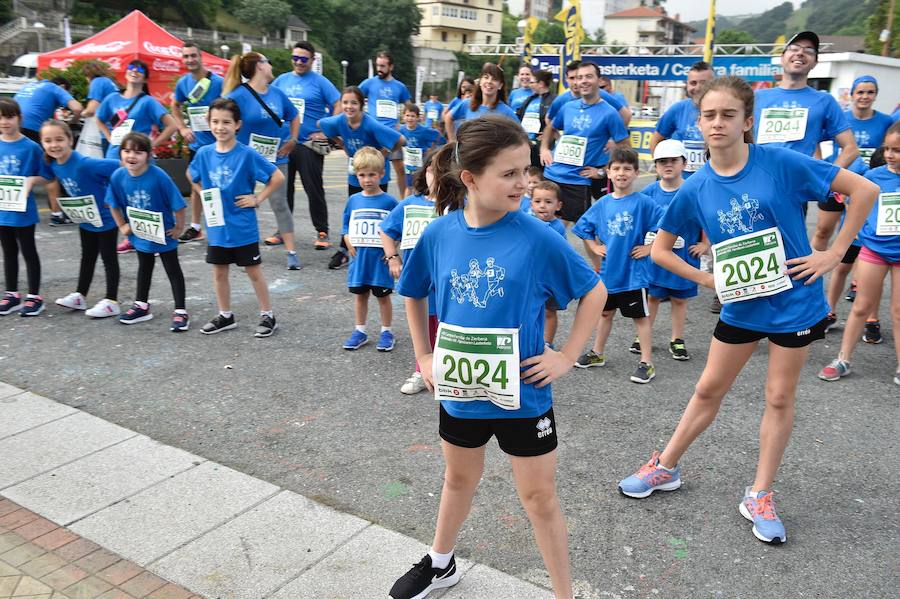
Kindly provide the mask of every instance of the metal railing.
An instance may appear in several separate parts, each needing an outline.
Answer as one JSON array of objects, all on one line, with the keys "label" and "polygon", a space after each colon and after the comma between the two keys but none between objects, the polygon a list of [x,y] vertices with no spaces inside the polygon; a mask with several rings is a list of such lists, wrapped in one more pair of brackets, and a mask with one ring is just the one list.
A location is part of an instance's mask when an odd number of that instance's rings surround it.
[{"label": "metal railing", "polygon": [[0,27],[0,43],[7,41],[28,30],[27,25],[27,19],[24,17],[20,17],[14,19]]},{"label": "metal railing", "polygon": [[[702,55],[704,51],[704,44],[652,45],[622,44],[605,44],[601,45],[581,45],[581,54],[623,56],[632,55],[657,56],[674,55],[685,55],[689,56]],[[780,53],[782,44],[716,44],[715,55],[771,55]],[[466,53],[477,55],[499,55],[514,56],[522,54],[522,46],[515,44],[495,44],[473,43],[467,45]],[[563,47],[559,44],[539,44],[532,48],[533,54],[559,54]],[[821,49],[826,52],[833,44],[821,43]]]}]

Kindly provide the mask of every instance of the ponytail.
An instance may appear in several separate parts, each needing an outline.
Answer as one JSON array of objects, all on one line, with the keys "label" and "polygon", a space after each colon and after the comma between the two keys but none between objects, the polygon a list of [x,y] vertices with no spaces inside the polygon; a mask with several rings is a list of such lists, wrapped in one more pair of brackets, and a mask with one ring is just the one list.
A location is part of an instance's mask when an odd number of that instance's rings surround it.
[{"label": "ponytail", "polygon": [[450,142],[441,147],[433,156],[431,165],[434,179],[433,194],[436,206],[434,211],[438,214],[443,214],[461,208],[466,194],[466,189],[459,177],[459,166],[455,164],[454,155],[457,142]]},{"label": "ponytail", "polygon": [[244,79],[250,80],[256,72],[257,65],[263,57],[261,54],[252,51],[242,55],[234,55],[224,78],[222,90],[222,96],[226,95],[241,85]]}]

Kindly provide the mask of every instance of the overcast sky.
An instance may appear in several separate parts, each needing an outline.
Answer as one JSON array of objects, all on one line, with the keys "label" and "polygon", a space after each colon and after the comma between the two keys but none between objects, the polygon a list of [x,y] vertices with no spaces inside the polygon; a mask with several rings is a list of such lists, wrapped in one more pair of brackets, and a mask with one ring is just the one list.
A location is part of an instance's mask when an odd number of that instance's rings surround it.
[{"label": "overcast sky", "polygon": [[[734,15],[760,13],[784,2],[786,0],[755,0],[751,2],[744,0],[717,0],[717,14],[724,15]],[[667,11],[670,15],[681,14],[681,21],[693,21],[707,18],[709,5],[708,0],[666,0],[665,5]],[[802,2],[798,0],[793,0],[794,7],[798,7]]]}]

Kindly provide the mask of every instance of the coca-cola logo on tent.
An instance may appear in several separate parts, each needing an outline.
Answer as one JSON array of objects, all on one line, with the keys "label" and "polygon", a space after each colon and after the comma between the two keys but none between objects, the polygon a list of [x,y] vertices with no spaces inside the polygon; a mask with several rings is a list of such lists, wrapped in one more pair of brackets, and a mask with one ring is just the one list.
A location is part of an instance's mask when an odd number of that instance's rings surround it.
[{"label": "coca-cola logo on tent", "polygon": [[157,46],[149,41],[144,41],[143,44],[144,49],[149,53],[179,59],[182,57],[182,46],[177,45],[161,46]]},{"label": "coca-cola logo on tent", "polygon": [[162,71],[175,73],[179,73],[181,69],[181,65],[177,60],[172,60],[154,59],[152,69],[158,71]]},{"label": "coca-cola logo on tent", "polygon": [[102,44],[90,43],[83,46],[71,49],[70,54],[95,54],[119,52],[124,48],[132,43],[129,41],[113,41]]}]

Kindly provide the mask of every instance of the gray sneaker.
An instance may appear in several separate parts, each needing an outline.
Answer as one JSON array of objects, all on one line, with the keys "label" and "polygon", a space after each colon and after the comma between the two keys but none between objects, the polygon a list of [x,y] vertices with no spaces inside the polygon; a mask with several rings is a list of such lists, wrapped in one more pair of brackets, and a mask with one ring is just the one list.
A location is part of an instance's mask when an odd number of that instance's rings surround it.
[{"label": "gray sneaker", "polygon": [[582,368],[586,368],[598,366],[603,367],[606,363],[605,356],[597,353],[592,350],[578,357],[574,367]]},{"label": "gray sneaker", "polygon": [[277,327],[276,321],[274,316],[263,315],[256,329],[254,336],[258,338],[268,337],[272,335]]},{"label": "gray sneaker", "polygon": [[287,270],[298,270],[301,268],[299,258],[295,252],[294,254],[288,253],[287,256]]},{"label": "gray sneaker", "polygon": [[644,384],[649,383],[655,376],[655,369],[653,365],[645,362],[640,362],[633,375],[631,375],[630,380],[635,383]]},{"label": "gray sneaker", "polygon": [[712,301],[709,308],[710,312],[718,315],[721,311],[722,305],[719,300],[718,296],[715,296]]}]

